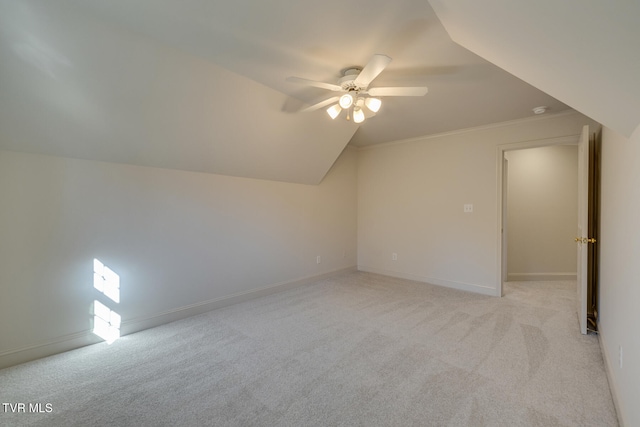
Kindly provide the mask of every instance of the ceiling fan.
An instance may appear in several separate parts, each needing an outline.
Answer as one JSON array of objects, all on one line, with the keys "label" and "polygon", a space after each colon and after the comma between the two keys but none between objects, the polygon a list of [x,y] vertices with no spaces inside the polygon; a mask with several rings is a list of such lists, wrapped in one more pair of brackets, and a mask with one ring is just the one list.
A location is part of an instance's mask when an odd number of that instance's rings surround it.
[{"label": "ceiling fan", "polygon": [[338,84],[333,84],[296,77],[288,77],[287,81],[330,90],[340,93],[301,110],[303,112],[313,111],[328,106],[327,112],[333,120],[339,116],[342,110],[347,110],[346,120],[350,120],[351,115],[355,123],[362,123],[365,119],[364,106],[374,114],[380,109],[382,101],[378,98],[388,96],[423,96],[428,92],[428,87],[380,87],[368,88],[371,83],[386,67],[391,61],[391,57],[381,54],[374,54],[367,64],[363,67],[354,66],[341,70],[342,77],[338,80]]}]

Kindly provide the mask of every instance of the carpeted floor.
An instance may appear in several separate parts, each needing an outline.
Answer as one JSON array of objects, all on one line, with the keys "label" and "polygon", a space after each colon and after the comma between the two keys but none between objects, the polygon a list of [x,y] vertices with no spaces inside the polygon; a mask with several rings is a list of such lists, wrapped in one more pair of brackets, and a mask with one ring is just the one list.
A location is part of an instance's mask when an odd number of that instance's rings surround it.
[{"label": "carpeted floor", "polygon": [[0,403],[35,403],[50,404],[48,413],[12,413],[0,407],[0,426],[344,426],[617,426],[617,420],[596,335],[580,335],[575,310],[575,282],[510,282],[504,298],[488,297],[359,271],[236,305],[121,338],[111,345],[99,344],[0,371]]}]

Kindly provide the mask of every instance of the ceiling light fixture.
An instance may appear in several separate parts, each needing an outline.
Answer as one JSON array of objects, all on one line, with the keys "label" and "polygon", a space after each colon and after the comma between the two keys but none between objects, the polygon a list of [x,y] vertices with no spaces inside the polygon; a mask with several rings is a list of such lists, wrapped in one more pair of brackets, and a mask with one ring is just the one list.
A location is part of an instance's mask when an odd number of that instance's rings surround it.
[{"label": "ceiling light fixture", "polygon": [[540,114],[544,114],[547,110],[548,107],[544,106],[538,106],[540,107],[536,107],[532,110],[535,114],[539,115]]},{"label": "ceiling light fixture", "polygon": [[341,75],[336,84],[296,77],[287,77],[288,81],[340,93],[318,102],[300,111],[307,112],[313,111],[329,106],[326,111],[332,119],[338,118],[342,110],[346,110],[346,120],[350,120],[353,115],[354,122],[359,124],[379,111],[382,103],[379,97],[388,96],[425,96],[428,90],[425,86],[414,87],[380,87],[368,88],[371,83],[385,68],[391,62],[391,58],[383,54],[374,54],[364,67],[352,66],[341,70]]},{"label": "ceiling light fixture", "polygon": [[381,100],[377,98],[366,98],[365,100],[365,104],[369,110],[375,113],[378,112],[381,106]]},{"label": "ceiling light fixture", "polygon": [[342,109],[346,109],[352,106],[354,102],[354,99],[351,93],[345,93],[345,94],[341,96],[339,100],[339,104]]},{"label": "ceiling light fixture", "polygon": [[364,113],[360,107],[355,107],[353,113],[353,117],[354,123],[361,123],[365,120],[365,116]]},{"label": "ceiling light fixture", "polygon": [[332,119],[334,119],[339,115],[342,110],[342,109],[339,104],[336,104],[330,107],[326,110],[329,115]]},{"label": "ceiling light fixture", "polygon": [[368,97],[366,93],[362,94],[357,91],[350,91],[339,98],[338,103],[331,106],[325,110],[332,119],[337,118],[343,110],[347,110],[347,114],[346,119],[349,120],[352,116],[354,123],[361,124],[366,118],[363,107],[366,106],[373,114],[380,110],[382,102],[379,98]]}]

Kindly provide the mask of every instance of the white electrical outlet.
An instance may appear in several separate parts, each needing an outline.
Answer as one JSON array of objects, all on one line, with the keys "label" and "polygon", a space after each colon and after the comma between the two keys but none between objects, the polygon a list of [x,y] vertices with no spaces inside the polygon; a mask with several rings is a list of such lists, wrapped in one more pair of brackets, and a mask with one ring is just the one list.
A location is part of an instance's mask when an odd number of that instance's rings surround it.
[{"label": "white electrical outlet", "polygon": [[463,209],[465,213],[472,213],[473,211],[473,204],[464,204],[464,205]]},{"label": "white electrical outlet", "polygon": [[321,256],[317,256],[317,264],[320,264],[321,262]]},{"label": "white electrical outlet", "polygon": [[397,260],[397,253],[392,253],[392,260],[395,261]]},{"label": "white electrical outlet", "polygon": [[619,346],[619,368],[622,369],[623,365],[623,350],[622,346]]}]

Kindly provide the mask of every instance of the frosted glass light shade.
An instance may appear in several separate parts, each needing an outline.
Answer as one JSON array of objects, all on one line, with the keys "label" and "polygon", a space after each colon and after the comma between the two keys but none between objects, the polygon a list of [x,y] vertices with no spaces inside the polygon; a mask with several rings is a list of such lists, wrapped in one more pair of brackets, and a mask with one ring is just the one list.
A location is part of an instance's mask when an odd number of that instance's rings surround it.
[{"label": "frosted glass light shade", "polygon": [[326,110],[329,115],[332,119],[334,119],[339,115],[342,110],[342,108],[337,104],[334,105],[330,107]]},{"label": "frosted glass light shade", "polygon": [[353,96],[351,94],[347,93],[340,97],[339,104],[341,108],[345,109],[349,108],[353,104],[354,100]]},{"label": "frosted glass light shade", "polygon": [[361,123],[365,120],[365,116],[363,111],[359,108],[353,110],[353,117],[354,123]]},{"label": "frosted glass light shade", "polygon": [[375,113],[376,112],[378,112],[381,106],[381,100],[377,98],[367,98],[365,101],[365,105],[366,105],[368,109]]}]

